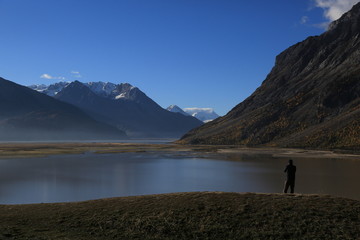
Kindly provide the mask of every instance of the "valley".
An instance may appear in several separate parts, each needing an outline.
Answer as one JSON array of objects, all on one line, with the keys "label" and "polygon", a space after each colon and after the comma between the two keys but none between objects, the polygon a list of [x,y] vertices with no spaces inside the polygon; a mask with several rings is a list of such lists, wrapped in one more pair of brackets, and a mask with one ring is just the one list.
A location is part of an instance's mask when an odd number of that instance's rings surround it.
[{"label": "valley", "polygon": [[[106,1],[21,1],[1,1],[1,44],[0,117],[0,239],[60,239],[309,239],[360,239],[360,66],[360,0],[325,0],[242,2],[238,1]],[[290,184],[291,193],[286,192]]]}]

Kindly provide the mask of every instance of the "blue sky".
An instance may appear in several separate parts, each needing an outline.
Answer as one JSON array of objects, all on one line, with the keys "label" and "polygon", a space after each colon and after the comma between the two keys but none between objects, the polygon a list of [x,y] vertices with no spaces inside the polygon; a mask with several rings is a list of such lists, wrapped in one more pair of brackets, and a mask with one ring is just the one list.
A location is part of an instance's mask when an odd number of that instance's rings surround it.
[{"label": "blue sky", "polygon": [[322,34],[328,22],[337,18],[354,4],[356,0],[259,0],[253,1],[229,0],[32,0],[0,0],[0,76],[23,85],[79,80],[85,82],[91,81],[128,82],[138,87],[163,107],[176,104],[183,108],[188,107],[211,107],[222,116],[252,93],[262,82],[273,66],[276,55],[290,46],[310,36]]}]

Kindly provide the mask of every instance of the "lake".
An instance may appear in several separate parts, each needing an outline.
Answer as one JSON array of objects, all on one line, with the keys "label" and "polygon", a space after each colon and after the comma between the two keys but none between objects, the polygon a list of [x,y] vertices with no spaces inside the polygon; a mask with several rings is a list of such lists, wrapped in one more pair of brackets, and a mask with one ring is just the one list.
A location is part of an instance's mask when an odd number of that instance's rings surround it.
[{"label": "lake", "polygon": [[[78,201],[102,198],[175,192],[206,191],[281,193],[283,188],[285,177],[283,171],[287,163],[288,158],[259,155],[240,155],[230,159],[216,154],[212,156],[204,154],[205,158],[195,157],[191,155],[182,154],[176,153],[134,153],[100,154],[89,153],[73,155],[57,155],[39,158],[17,159],[0,159],[0,204],[40,203]],[[328,194],[356,199],[360,199],[360,189],[356,186],[360,179],[360,161],[347,159],[299,158],[293,158],[298,170],[297,172],[295,192],[300,193]]]}]

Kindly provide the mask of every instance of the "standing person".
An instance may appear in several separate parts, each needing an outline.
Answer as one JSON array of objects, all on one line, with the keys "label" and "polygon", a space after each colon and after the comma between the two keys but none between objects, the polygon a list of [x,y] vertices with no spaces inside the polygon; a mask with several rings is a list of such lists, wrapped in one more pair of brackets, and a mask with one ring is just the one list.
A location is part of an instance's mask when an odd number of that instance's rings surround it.
[{"label": "standing person", "polygon": [[287,179],[285,183],[284,193],[287,193],[289,186],[290,188],[290,192],[293,193],[294,193],[295,181],[296,166],[293,165],[293,159],[292,161],[290,158],[289,163],[286,167],[284,171],[285,172],[287,173]]}]

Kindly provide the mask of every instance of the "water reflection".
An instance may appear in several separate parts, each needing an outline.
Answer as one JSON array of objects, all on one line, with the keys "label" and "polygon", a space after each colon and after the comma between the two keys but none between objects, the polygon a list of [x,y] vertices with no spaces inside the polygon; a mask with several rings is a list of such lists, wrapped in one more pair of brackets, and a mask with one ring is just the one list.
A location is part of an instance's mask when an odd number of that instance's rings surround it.
[{"label": "water reflection", "polygon": [[[103,155],[95,154],[89,154],[54,156],[44,158],[0,160],[0,204],[76,201],[109,197],[192,191],[217,191],[281,193],[286,175],[282,172],[289,159],[281,158],[274,158],[270,156],[242,155],[237,156],[230,160],[197,158],[186,156],[128,153]],[[360,190],[353,187],[353,184],[360,180],[358,172],[360,168],[360,161],[333,159],[293,159],[298,170],[296,180],[295,192],[306,193],[321,193],[360,199]]]}]

